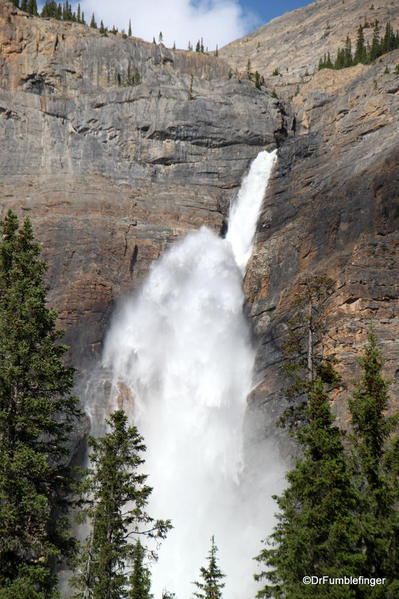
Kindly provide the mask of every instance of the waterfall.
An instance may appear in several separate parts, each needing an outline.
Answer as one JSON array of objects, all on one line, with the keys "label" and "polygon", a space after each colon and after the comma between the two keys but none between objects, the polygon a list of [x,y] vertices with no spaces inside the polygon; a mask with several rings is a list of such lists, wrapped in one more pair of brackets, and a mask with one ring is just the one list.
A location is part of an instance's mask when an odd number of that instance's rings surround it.
[{"label": "waterfall", "polygon": [[138,293],[125,300],[114,317],[104,348],[103,365],[112,372],[114,408],[121,404],[144,437],[147,446],[145,467],[153,492],[148,512],[156,518],[170,518],[174,527],[159,550],[159,559],[153,568],[153,591],[155,599],[160,599],[163,588],[176,593],[177,599],[188,599],[192,597],[200,566],[204,565],[212,534],[219,548],[220,566],[226,575],[225,599],[248,599],[254,597],[253,574],[256,568],[253,558],[260,549],[260,540],[270,528],[273,507],[269,496],[280,490],[282,470],[271,447],[259,460],[256,472],[248,477],[243,454],[243,426],[247,396],[251,389],[255,351],[251,342],[249,326],[243,312],[242,277],[251,251],[258,215],[277,153],[261,152],[253,162],[231,209],[229,227],[225,240],[205,227],[191,233],[168,250],[151,268],[148,276]]},{"label": "waterfall", "polygon": [[263,150],[256,158],[251,165],[248,175],[244,177],[236,200],[231,207],[229,217],[228,229],[226,238],[230,243],[235,260],[244,275],[247,262],[252,252],[252,246],[258,218],[260,210],[268,182],[276,157],[276,151],[269,153]]}]

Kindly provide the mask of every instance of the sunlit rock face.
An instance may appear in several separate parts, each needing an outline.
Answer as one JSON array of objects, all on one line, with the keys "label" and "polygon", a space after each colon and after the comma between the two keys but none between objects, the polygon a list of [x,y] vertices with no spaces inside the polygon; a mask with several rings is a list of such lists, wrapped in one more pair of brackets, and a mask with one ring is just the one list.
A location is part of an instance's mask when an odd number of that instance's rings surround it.
[{"label": "sunlit rock face", "polygon": [[11,205],[20,215],[30,215],[49,264],[50,303],[57,308],[76,362],[98,353],[114,300],[138,285],[151,263],[174,240],[204,224],[217,231],[221,229],[231,199],[251,161],[261,149],[275,144],[275,132],[281,128],[282,116],[276,98],[255,88],[253,83],[229,78],[229,66],[222,60],[210,55],[169,50],[163,46],[117,35],[102,36],[99,32],[80,25],[30,17],[8,3],[0,2],[0,135],[3,142],[0,149],[0,189],[3,211]]},{"label": "sunlit rock face", "polygon": [[[276,88],[279,95],[294,96],[297,85],[301,86],[318,68],[319,59],[329,52],[334,60],[338,48],[342,48],[348,35],[351,39],[354,49],[359,25],[369,24],[364,30],[365,40],[371,43],[373,35],[373,28],[375,20],[379,21],[383,33],[386,24],[389,19],[395,31],[399,26],[399,4],[391,0],[382,0],[374,3],[363,0],[316,0],[299,8],[285,13],[247,35],[230,43],[220,50],[220,55],[235,68],[242,72],[246,71],[249,59],[253,71],[258,70],[265,78],[268,84]],[[273,75],[277,70],[280,75]]]}]

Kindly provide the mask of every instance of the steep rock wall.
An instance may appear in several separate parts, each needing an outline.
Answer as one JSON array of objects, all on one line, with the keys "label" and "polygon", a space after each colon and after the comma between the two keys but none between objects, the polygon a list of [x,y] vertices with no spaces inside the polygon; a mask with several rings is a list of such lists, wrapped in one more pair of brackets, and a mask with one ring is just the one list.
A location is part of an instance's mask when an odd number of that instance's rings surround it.
[{"label": "steep rock wall", "polygon": [[81,25],[31,17],[4,2],[0,2],[0,134],[2,141],[0,152],[0,192],[2,213],[10,206],[20,214],[30,216],[49,265],[50,302],[58,310],[77,364],[99,350],[114,300],[135,288],[147,271],[150,263],[176,238],[204,224],[220,230],[230,200],[250,162],[262,148],[275,145],[275,132],[282,128],[282,117],[277,100],[250,83],[229,79],[227,63],[215,57],[169,50],[163,46],[117,35],[106,36]]},{"label": "steep rock wall", "polygon": [[386,363],[385,373],[392,381],[392,400],[398,409],[399,385],[399,184],[399,140],[397,124],[399,119],[399,76],[392,67],[399,62],[399,51],[394,51],[370,66],[361,65],[340,71],[320,71],[297,95],[289,106],[287,120],[291,134],[280,149],[278,165],[266,199],[258,229],[256,247],[246,280],[246,288],[259,345],[257,366],[260,383],[252,396],[256,403],[265,405],[275,420],[283,405],[282,346],[286,338],[287,322],[294,310],[293,301],[305,278],[320,275],[330,277],[335,283],[335,290],[325,310],[326,334],[323,341],[327,353],[335,353],[340,361],[338,368],[348,386],[337,393],[333,407],[344,427],[348,418],[345,398],[358,371],[357,360],[364,344],[368,329],[372,325],[381,344]]}]

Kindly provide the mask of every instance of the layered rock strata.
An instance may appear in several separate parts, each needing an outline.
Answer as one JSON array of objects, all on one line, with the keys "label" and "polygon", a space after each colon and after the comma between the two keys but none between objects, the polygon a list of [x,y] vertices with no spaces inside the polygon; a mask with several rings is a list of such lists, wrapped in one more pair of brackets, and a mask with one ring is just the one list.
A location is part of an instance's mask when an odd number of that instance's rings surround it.
[{"label": "layered rock strata", "polygon": [[0,2],[0,135],[3,143],[0,152],[0,194],[2,212],[10,206],[20,214],[30,216],[49,265],[50,302],[60,313],[60,324],[66,328],[74,359],[78,364],[99,350],[114,301],[123,294],[135,289],[153,260],[176,238],[204,224],[217,230],[221,228],[229,201],[249,163],[260,150],[275,144],[275,132],[282,128],[282,117],[277,100],[250,83],[229,79],[229,67],[225,62],[212,56],[169,50],[163,46],[120,35],[105,35],[81,25],[31,17],[4,2]]},{"label": "layered rock strata", "polygon": [[[377,19],[383,36],[386,23],[390,21],[394,30],[399,29],[399,3],[389,0],[366,1],[362,0],[317,0],[302,7],[284,14],[240,39],[232,42],[220,50],[220,54],[232,67],[245,75],[249,60],[251,70],[260,72],[265,78],[268,84],[276,88],[278,92],[293,96],[298,86],[305,82],[317,70],[319,59],[329,52],[334,60],[338,48],[344,47],[347,35],[351,38],[354,51],[359,25],[368,25],[364,30],[366,44],[372,40],[374,24]],[[279,75],[272,76],[277,69]]]}]

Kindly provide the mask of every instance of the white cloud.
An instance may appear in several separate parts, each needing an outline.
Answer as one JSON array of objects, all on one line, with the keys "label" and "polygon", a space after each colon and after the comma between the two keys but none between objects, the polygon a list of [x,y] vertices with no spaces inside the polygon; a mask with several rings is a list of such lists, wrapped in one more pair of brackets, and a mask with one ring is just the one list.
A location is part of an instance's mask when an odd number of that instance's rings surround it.
[{"label": "white cloud", "polygon": [[163,33],[164,44],[171,47],[175,41],[177,48],[187,48],[188,40],[195,46],[196,42],[202,37],[209,50],[214,49],[216,45],[220,47],[231,41],[244,35],[253,27],[260,24],[258,18],[254,14],[244,10],[237,0],[115,0],[82,0],[81,5],[86,17],[86,21],[90,20],[92,12],[96,14],[97,24],[102,19],[105,25],[109,27],[116,26],[120,31],[123,27],[127,32],[129,19],[131,19],[133,34],[151,42],[154,36],[158,42],[159,31]]}]

